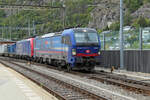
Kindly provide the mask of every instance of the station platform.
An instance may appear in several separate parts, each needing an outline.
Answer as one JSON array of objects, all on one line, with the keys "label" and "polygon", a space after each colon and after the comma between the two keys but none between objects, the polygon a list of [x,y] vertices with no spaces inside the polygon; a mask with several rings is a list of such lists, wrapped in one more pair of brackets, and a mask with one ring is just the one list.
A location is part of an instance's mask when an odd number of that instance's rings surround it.
[{"label": "station platform", "polygon": [[57,99],[46,91],[40,87],[36,84],[31,81],[20,74],[9,68],[4,66],[5,65],[0,64],[0,100],[59,100]]}]

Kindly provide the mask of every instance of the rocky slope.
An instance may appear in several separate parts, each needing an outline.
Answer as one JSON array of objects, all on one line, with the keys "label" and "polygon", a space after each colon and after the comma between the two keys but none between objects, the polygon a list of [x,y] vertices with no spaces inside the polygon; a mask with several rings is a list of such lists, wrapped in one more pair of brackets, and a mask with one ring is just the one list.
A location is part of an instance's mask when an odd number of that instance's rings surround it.
[{"label": "rocky slope", "polygon": [[99,29],[101,29],[112,23],[117,21],[119,18],[120,13],[119,10],[119,2],[118,2],[119,0],[110,1],[106,0],[103,0],[97,4],[96,7],[91,13],[92,20],[89,22],[89,27],[95,27]]},{"label": "rocky slope", "polygon": [[[120,0],[103,0],[100,2],[98,2],[95,8],[91,13],[91,17],[92,17],[91,21],[89,23],[89,27],[93,27],[98,29],[102,29],[107,28],[105,27],[112,25],[110,24],[117,22],[115,21],[119,21],[120,15],[120,4],[119,6],[120,1],[119,3]],[[132,13],[131,12],[131,16],[133,17],[133,19],[139,18],[141,16],[145,18],[146,18],[150,19],[150,4],[148,3],[149,4],[145,4],[142,6],[136,11]],[[124,14],[126,14],[128,10],[129,9],[125,7],[125,4],[124,7]]]},{"label": "rocky slope", "polygon": [[[119,21],[120,15],[120,10],[119,12],[120,4],[120,0],[5,0],[7,1],[11,1],[16,4],[37,5],[44,5],[63,6],[63,1],[66,6],[65,12],[63,9],[54,9],[42,10],[36,11],[38,10],[27,11],[19,9],[17,10],[15,9],[11,11],[9,10],[5,10],[6,16],[0,18],[0,26],[8,25],[8,27],[11,21],[11,26],[18,26],[20,25],[26,27],[28,26],[29,20],[37,22],[35,24],[37,31],[38,34],[42,33],[53,32],[57,31],[62,30],[67,27],[74,27],[80,25],[80,27],[92,27],[100,30],[104,29],[108,26],[110,26],[114,22],[117,26],[116,22]],[[145,4],[143,3],[137,7],[136,2],[138,4],[137,0],[125,0],[123,1],[128,1],[128,5],[131,4],[136,4],[132,5],[127,8],[125,4],[124,7],[124,14],[125,14],[129,13],[129,17],[130,16],[134,18],[133,19],[131,18],[132,21],[129,20],[129,25],[132,25],[134,20],[135,19],[139,18],[139,16],[142,16],[148,19],[150,18],[150,4]],[[130,13],[129,12],[129,8],[135,8],[133,7],[137,8],[134,12]],[[63,14],[67,15],[64,18],[67,20],[63,20],[63,16]],[[134,3],[130,3],[130,1],[137,1]],[[150,2],[150,1],[146,0],[141,0],[144,1]],[[22,20],[27,20],[23,22],[22,21]],[[150,23],[150,21],[149,19],[149,23]],[[15,30],[14,33],[16,33]],[[0,14],[1,16],[1,11]]]},{"label": "rocky slope", "polygon": [[131,17],[138,18],[141,16],[145,18],[146,18],[150,19],[150,3],[144,5],[135,12],[131,14],[133,16]]}]

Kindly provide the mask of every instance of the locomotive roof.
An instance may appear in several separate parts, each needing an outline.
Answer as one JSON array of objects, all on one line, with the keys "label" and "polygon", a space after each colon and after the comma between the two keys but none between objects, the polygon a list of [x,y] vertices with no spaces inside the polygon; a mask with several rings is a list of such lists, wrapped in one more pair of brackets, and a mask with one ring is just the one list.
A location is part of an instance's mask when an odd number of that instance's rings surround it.
[{"label": "locomotive roof", "polygon": [[42,38],[46,37],[50,37],[55,35],[57,33],[47,33],[49,34],[45,34],[41,36]]},{"label": "locomotive roof", "polygon": [[96,30],[92,28],[73,28],[73,30],[78,32],[79,30],[79,32],[83,31],[94,32],[92,31],[96,32]]},{"label": "locomotive roof", "polygon": [[[66,29],[63,31],[51,33],[48,33],[41,36],[37,36],[36,38],[44,38],[49,37],[58,36],[64,33],[69,32],[75,31],[80,32],[86,30],[90,32],[91,30],[92,32],[95,31],[96,33],[96,30],[92,28],[69,28],[71,29]],[[27,41],[31,39],[30,37],[29,39],[25,39],[20,41],[16,41],[18,42]]]},{"label": "locomotive roof", "polygon": [[90,30],[96,30],[93,28],[71,28],[74,30],[85,30],[83,29]]},{"label": "locomotive roof", "polygon": [[63,31],[63,33],[75,31],[76,32],[83,32],[81,31],[85,32],[84,31],[92,32],[96,32],[96,30],[92,28],[70,28],[72,29],[67,29]]},{"label": "locomotive roof", "polygon": [[24,39],[16,42],[22,42],[31,40],[33,38],[27,38],[29,39]]},{"label": "locomotive roof", "polygon": [[41,36],[39,36],[39,38],[43,38],[56,36],[61,34],[63,32],[56,32],[54,33],[48,33]]}]

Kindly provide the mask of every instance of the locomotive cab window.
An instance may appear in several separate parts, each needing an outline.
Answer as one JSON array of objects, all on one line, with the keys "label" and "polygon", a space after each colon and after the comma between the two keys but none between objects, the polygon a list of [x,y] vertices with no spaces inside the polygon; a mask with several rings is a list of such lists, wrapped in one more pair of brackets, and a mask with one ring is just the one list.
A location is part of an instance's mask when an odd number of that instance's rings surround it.
[{"label": "locomotive cab window", "polygon": [[99,42],[98,39],[98,35],[96,31],[94,30],[79,29],[78,29],[76,29],[74,30],[74,34],[75,40],[77,45],[91,45],[92,46],[93,45],[98,46]]},{"label": "locomotive cab window", "polygon": [[64,44],[71,45],[71,41],[70,36],[63,36],[62,39],[62,43]]},{"label": "locomotive cab window", "polygon": [[65,36],[63,36],[61,42],[61,43],[65,44]]}]

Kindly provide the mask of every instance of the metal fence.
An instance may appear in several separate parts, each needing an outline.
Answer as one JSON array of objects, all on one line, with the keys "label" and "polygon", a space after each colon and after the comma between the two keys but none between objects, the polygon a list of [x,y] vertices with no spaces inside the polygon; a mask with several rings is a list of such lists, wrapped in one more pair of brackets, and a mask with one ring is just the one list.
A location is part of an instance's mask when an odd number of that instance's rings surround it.
[{"label": "metal fence", "polygon": [[[125,50],[124,53],[124,61],[125,65],[124,66],[126,70],[131,71],[139,72],[150,73],[150,50]],[[101,64],[100,66],[104,67],[109,68],[113,66],[117,68],[121,67],[120,66],[120,51],[118,50],[102,50],[101,54],[102,56],[101,60]]]},{"label": "metal fence", "polygon": [[[148,27],[136,29],[129,27],[130,28],[126,27],[128,28],[124,28],[124,34],[123,32],[124,38],[124,49],[128,50],[131,49],[137,50],[146,49],[150,49],[150,28]],[[118,50],[120,49],[119,42],[119,31],[106,31],[101,33],[100,34],[100,35],[102,47],[103,50]]]}]

